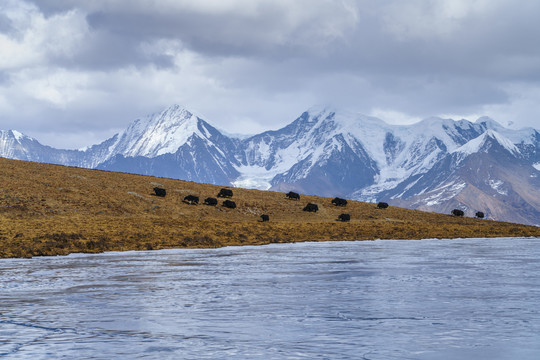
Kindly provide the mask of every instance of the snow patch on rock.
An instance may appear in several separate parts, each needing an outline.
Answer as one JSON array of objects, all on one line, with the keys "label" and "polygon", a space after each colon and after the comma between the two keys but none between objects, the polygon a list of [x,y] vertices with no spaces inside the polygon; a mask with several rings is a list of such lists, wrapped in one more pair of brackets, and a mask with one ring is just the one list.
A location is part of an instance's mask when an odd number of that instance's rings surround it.
[{"label": "snow patch on rock", "polygon": [[453,198],[457,195],[466,187],[466,183],[459,183],[451,182],[435,189],[432,191],[434,194],[428,197],[423,200],[427,206],[431,206],[438,205],[444,202]]},{"label": "snow patch on rock", "polygon": [[498,193],[502,195],[508,195],[508,191],[507,190],[502,188],[502,187],[504,184],[504,182],[500,180],[494,180],[490,179],[488,182],[489,186]]}]

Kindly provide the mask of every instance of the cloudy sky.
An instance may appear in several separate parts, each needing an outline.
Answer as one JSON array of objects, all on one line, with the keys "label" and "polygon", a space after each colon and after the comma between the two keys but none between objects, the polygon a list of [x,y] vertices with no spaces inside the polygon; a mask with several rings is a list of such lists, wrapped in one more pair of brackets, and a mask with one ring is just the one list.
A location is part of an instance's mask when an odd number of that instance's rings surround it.
[{"label": "cloudy sky", "polygon": [[530,0],[311,0],[0,0],[0,129],[16,129],[48,145],[67,148],[80,147],[100,142],[126,127],[133,120],[177,103],[194,111],[216,126],[233,133],[254,133],[287,125],[310,106],[325,104],[378,117],[390,123],[411,123],[430,116],[475,119],[484,114],[515,128],[530,126],[540,128],[540,21],[540,1]]}]

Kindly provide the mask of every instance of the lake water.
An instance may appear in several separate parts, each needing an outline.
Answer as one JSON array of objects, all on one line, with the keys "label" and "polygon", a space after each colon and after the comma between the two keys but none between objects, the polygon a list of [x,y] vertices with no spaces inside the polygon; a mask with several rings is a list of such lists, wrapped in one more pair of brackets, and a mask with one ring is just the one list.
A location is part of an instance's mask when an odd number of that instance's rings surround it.
[{"label": "lake water", "polygon": [[504,239],[479,239],[305,243],[211,249],[110,253],[93,255],[75,254],[69,256],[0,260],[0,357],[11,359],[131,359],[405,359],[540,359],[540,239],[508,238]]}]

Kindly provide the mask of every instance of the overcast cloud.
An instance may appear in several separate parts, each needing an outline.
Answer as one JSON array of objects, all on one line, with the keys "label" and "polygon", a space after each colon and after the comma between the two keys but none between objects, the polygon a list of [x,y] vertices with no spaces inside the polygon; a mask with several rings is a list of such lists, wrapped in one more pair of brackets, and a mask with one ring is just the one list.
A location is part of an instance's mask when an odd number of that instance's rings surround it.
[{"label": "overcast cloud", "polygon": [[540,2],[533,0],[514,1],[506,0],[203,0],[92,0],[1,0],[0,5],[0,129],[16,129],[46,144],[58,147],[80,147],[100,142],[124,128],[134,119],[159,111],[173,104],[179,104],[201,115],[212,124],[229,132],[253,133],[286,125],[311,106],[323,104],[376,116],[390,123],[410,123],[429,116],[475,119],[484,114],[515,128],[530,126],[540,128],[540,49],[538,45]]}]

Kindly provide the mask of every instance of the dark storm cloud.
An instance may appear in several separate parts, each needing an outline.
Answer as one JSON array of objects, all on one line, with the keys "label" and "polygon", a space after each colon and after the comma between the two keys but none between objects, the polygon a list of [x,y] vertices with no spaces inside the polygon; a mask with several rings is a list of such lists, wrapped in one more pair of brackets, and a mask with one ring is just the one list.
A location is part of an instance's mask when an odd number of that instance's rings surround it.
[{"label": "dark storm cloud", "polygon": [[[195,51],[210,55],[229,56],[254,56],[271,61],[303,56],[313,63],[314,70],[332,71],[346,67],[353,71],[375,71],[400,75],[434,73],[468,76],[472,74],[505,78],[530,73],[537,69],[515,68],[511,60],[519,57],[535,59],[539,56],[540,48],[536,46],[536,35],[531,26],[540,10],[540,4],[524,13],[525,8],[516,12],[515,7],[505,8],[505,16],[497,13],[492,16],[465,18],[449,37],[431,37],[413,36],[401,39],[388,33],[387,26],[381,18],[368,18],[361,14],[358,21],[344,27],[344,33],[329,42],[322,34],[314,30],[318,25],[316,21],[308,22],[299,28],[275,34],[276,30],[286,28],[286,8],[267,6],[255,16],[247,16],[180,12],[170,15],[154,17],[144,14],[132,14],[126,19],[111,18],[101,24],[112,33],[122,33],[122,28],[140,38],[146,36],[179,38]],[[334,19],[338,26],[348,19]]]},{"label": "dark storm cloud", "polygon": [[0,85],[4,85],[7,84],[10,80],[9,73],[8,73],[4,71],[0,71]]},{"label": "dark storm cloud", "polygon": [[63,13],[71,10],[80,8],[83,2],[74,0],[32,0],[28,3],[33,3],[37,7],[38,7],[43,14],[48,17],[59,13]]},{"label": "dark storm cloud", "polygon": [[63,67],[70,67],[91,70],[111,70],[124,68],[128,66],[142,66],[153,65],[160,68],[173,67],[173,57],[162,54],[147,54],[142,51],[140,41],[133,38],[124,36],[121,34],[96,31],[90,39],[83,46],[78,49],[77,53],[68,58],[62,57],[52,60],[57,64]]},{"label": "dark storm cloud", "polygon": [[[90,69],[99,69],[115,67],[120,68],[132,65],[137,66],[153,65],[159,67],[174,67],[174,59],[169,54],[142,52],[141,44],[164,40],[178,41],[182,48],[187,49],[210,59],[214,58],[218,63],[222,58],[233,57],[256,59],[259,63],[259,73],[261,68],[285,61],[292,58],[306,58],[314,55],[319,56],[311,47],[312,44],[295,44],[293,34],[287,34],[285,39],[275,39],[271,33],[273,27],[280,28],[279,20],[283,14],[276,13],[273,18],[267,12],[265,17],[252,18],[231,14],[226,16],[213,14],[200,14],[187,11],[167,14],[139,13],[111,13],[95,12],[87,16],[88,23],[93,31],[93,38],[82,47],[79,54],[71,60],[74,64]],[[324,64],[315,58],[311,58],[306,69],[312,69],[311,76]],[[260,81],[265,82],[274,80],[258,76]],[[276,37],[285,36],[277,33]],[[314,42],[320,41],[314,37]],[[325,66],[324,72],[329,69]]]},{"label": "dark storm cloud", "polygon": [[221,16],[211,14],[206,16],[197,15],[190,13],[154,14],[130,13],[120,14],[116,13],[110,14],[100,12],[88,15],[89,23],[94,29],[108,33],[120,35],[123,39],[127,39],[133,44],[154,39],[178,39],[194,50],[208,55],[229,56],[242,56],[251,55],[259,51],[257,42],[249,39],[247,35],[252,31],[254,24],[245,24],[246,20],[235,16],[230,16],[225,19]]},{"label": "dark storm cloud", "polygon": [[[503,6],[496,12],[483,13],[479,16],[464,17],[457,25],[450,24],[452,36],[424,36],[410,29],[412,21],[403,25],[392,23],[401,20],[383,16],[387,10],[383,5],[357,1],[358,21],[344,26],[348,19],[335,19],[336,26],[343,26],[344,33],[331,39],[325,38],[317,28],[319,19],[289,29],[287,7],[264,2],[251,14],[228,12],[211,13],[186,7],[157,8],[139,3],[134,6],[117,6],[107,11],[89,10],[87,20],[95,35],[93,40],[82,46],[81,56],[76,59],[85,66],[97,68],[122,65],[156,63],[161,66],[171,66],[170,60],[165,57],[142,56],[139,46],[142,42],[160,39],[176,39],[189,49],[208,56],[228,57],[233,56],[257,58],[264,62],[306,57],[307,69],[313,68],[313,72],[344,70],[362,74],[391,74],[402,76],[433,74],[466,77],[470,76],[529,81],[540,73],[540,48],[534,45],[536,32],[531,30],[531,24],[535,24],[535,14],[540,13],[540,4],[525,6]],[[76,6],[76,1],[41,1],[37,4],[48,11],[57,11]],[[342,7],[335,6],[334,10],[340,10],[347,14]],[[396,27],[396,33],[391,33],[392,26]],[[425,31],[438,31],[426,27]]]},{"label": "dark storm cloud", "polygon": [[[423,18],[404,21],[396,15],[388,16],[388,7],[383,4],[363,1],[349,2],[359,16],[353,23],[350,12],[338,5],[331,7],[335,12],[340,11],[341,18],[331,14],[319,14],[297,27],[289,25],[290,9],[280,4],[261,2],[252,13],[204,11],[187,6],[172,6],[170,1],[159,7],[153,2],[116,1],[117,6],[99,12],[99,6],[88,7],[87,21],[96,34],[96,40],[88,44],[90,53],[95,50],[103,57],[111,57],[110,63],[130,63],[144,60],[136,55],[141,42],[159,39],[177,39],[194,51],[210,56],[251,56],[270,61],[295,57],[308,57],[313,63],[314,70],[333,70],[346,68],[352,71],[387,72],[406,75],[432,73],[468,76],[472,73],[511,79],[516,76],[538,73],[534,60],[540,55],[540,48],[536,45],[536,14],[540,13],[540,3],[526,2],[519,5],[504,2],[493,10],[467,16],[448,25],[450,34],[437,36],[437,29],[420,26],[413,21],[427,21]],[[35,3],[46,12],[58,12],[84,5],[76,1],[47,0]],[[343,27],[343,33],[333,38],[325,38],[319,28],[321,19],[326,15],[334,20],[334,25]],[[531,69],[512,67],[521,60],[530,63]],[[434,10],[421,15],[435,17],[440,15]],[[433,26],[445,27],[434,21]],[[436,34],[430,37],[429,30]]]},{"label": "dark storm cloud", "polygon": [[8,34],[12,32],[13,31],[12,22],[5,14],[0,13],[0,33],[3,33]]},{"label": "dark storm cloud", "polygon": [[[200,111],[222,128],[258,129],[283,125],[314,103],[328,103],[369,114],[373,109],[398,112],[413,118],[444,114],[468,115],[527,114],[530,119],[540,109],[533,100],[540,91],[540,47],[536,46],[540,26],[536,18],[540,11],[540,1],[441,0],[380,1],[358,0],[272,0],[202,0],[198,1],[176,0],[122,0],[112,1],[40,0],[32,2],[36,7],[22,6],[20,12],[33,18],[24,21],[0,12],[0,33],[6,34],[12,56],[0,62],[0,115],[14,124],[22,118],[27,128],[42,131],[55,126],[68,130],[87,129],[97,134],[121,128],[129,121],[177,102]],[[27,3],[7,0],[13,8]],[[515,118],[511,118],[516,124],[532,125]],[[21,114],[18,105],[30,109]]]}]

